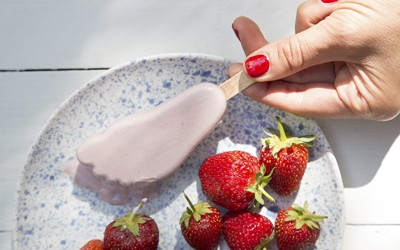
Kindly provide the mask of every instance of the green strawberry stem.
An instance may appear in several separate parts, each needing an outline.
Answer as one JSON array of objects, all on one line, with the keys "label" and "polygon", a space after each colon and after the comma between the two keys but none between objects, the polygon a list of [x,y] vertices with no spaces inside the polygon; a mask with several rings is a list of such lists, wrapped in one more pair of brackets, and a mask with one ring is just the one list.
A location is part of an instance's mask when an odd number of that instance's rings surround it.
[{"label": "green strawberry stem", "polygon": [[[266,198],[272,202],[275,202],[274,196],[273,198],[264,188],[269,182],[271,180],[274,169],[272,169],[270,173],[266,176],[264,176],[262,177],[261,184],[257,186],[258,190],[265,196],[268,197]],[[265,169],[265,166],[263,165],[261,166]],[[263,169],[264,174],[266,170],[264,170]]]},{"label": "green strawberry stem", "polygon": [[185,198],[189,205],[192,212],[195,212],[196,208],[195,207],[189,198],[185,193],[183,193]]},{"label": "green strawberry stem", "polygon": [[129,217],[130,220],[131,218],[131,221],[141,207],[143,206],[143,204],[147,202],[147,198],[143,198],[135,208],[133,208],[131,213]]},{"label": "green strawberry stem", "polygon": [[141,201],[138,205],[124,216],[119,218],[116,218],[113,227],[120,227],[120,231],[125,231],[123,230],[128,229],[134,236],[138,237],[139,235],[139,225],[142,224],[147,223],[145,222],[151,219],[143,215],[137,213],[139,209],[143,206],[143,204],[147,202],[147,198],[145,198],[141,200]]},{"label": "green strawberry stem", "polygon": [[194,206],[193,204],[185,193],[183,193],[185,198],[189,205],[189,206],[186,210],[182,215],[180,219],[180,224],[184,223],[187,229],[189,227],[189,223],[191,218],[193,217],[194,218],[196,222],[200,221],[202,216],[206,214],[213,213],[213,212],[210,208],[211,206],[206,202],[199,201]]},{"label": "green strawberry stem", "polygon": [[278,128],[281,142],[282,141],[286,141],[287,139],[287,137],[283,126],[281,122],[279,117],[276,117]]}]

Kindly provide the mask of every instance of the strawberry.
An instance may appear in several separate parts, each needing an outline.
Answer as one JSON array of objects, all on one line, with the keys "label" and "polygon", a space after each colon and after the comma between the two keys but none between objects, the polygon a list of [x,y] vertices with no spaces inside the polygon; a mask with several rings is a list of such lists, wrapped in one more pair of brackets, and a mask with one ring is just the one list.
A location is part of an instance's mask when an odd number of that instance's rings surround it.
[{"label": "strawberry", "polygon": [[98,239],[94,239],[89,241],[81,248],[79,249],[81,250],[103,250],[103,241]]},{"label": "strawberry", "polygon": [[206,202],[199,201],[194,206],[188,197],[184,194],[185,198],[189,204],[189,206],[186,211],[182,215],[180,219],[180,224],[182,233],[185,239],[189,245],[198,250],[203,250],[216,249],[219,243],[222,233],[222,218],[220,213],[215,207],[210,205]]},{"label": "strawberry", "polygon": [[270,220],[266,217],[260,214],[246,211],[236,212],[230,211],[224,215],[223,222],[223,233],[226,241],[228,245],[231,250],[241,250],[266,249],[270,242],[274,236],[274,230],[273,225]]},{"label": "strawberry", "polygon": [[143,199],[138,206],[124,216],[116,219],[106,226],[104,237],[104,250],[118,249],[122,250],[157,249],[159,238],[159,231],[156,222],[149,216],[142,214],[137,214],[137,212],[147,199]]},{"label": "strawberry", "polygon": [[258,160],[255,156],[243,151],[230,151],[213,155],[209,157],[204,161],[199,170],[199,174],[202,190],[206,197],[211,201],[229,210],[238,211],[247,209],[253,204],[265,204],[262,195],[265,195],[269,200],[274,201],[274,198],[267,193],[264,188],[270,180],[270,176],[265,176],[265,168],[261,168]]},{"label": "strawberry", "polygon": [[264,131],[269,137],[262,140],[262,146],[259,153],[260,157],[260,163],[265,166],[267,175],[272,173],[272,178],[268,185],[279,195],[285,196],[290,195],[297,191],[299,188],[308,163],[308,151],[307,146],[311,146],[308,143],[314,140],[316,136],[293,137],[287,136],[284,128],[279,118],[276,117],[280,136]]},{"label": "strawberry", "polygon": [[299,250],[308,249],[314,245],[318,238],[320,233],[320,227],[319,223],[326,219],[326,216],[320,216],[315,214],[308,211],[308,203],[304,202],[304,207],[297,205],[281,210],[278,214],[275,223],[276,238],[278,247],[281,250]]}]

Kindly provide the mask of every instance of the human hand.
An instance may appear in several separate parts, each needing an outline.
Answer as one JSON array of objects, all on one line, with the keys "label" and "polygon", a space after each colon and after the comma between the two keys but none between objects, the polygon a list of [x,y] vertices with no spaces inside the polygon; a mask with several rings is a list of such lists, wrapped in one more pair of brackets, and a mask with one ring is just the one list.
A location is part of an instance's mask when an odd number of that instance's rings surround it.
[{"label": "human hand", "polygon": [[397,0],[384,0],[380,1],[366,0],[341,0],[331,3],[325,3],[320,0],[309,0],[299,5],[296,21],[296,34],[287,38],[272,43],[268,43],[255,23],[244,17],[237,18],[232,25],[241,43],[247,58],[243,65],[233,65],[230,69],[229,75],[233,75],[242,69],[257,82],[246,89],[244,93],[255,100],[301,116],[340,118],[354,118],[380,120],[388,120],[394,118],[400,111],[400,14],[400,6]]}]

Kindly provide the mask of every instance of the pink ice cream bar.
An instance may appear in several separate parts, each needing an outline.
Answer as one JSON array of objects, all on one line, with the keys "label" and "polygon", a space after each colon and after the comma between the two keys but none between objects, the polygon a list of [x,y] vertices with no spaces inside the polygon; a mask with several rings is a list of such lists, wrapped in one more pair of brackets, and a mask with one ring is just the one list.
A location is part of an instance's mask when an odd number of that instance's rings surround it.
[{"label": "pink ice cream bar", "polygon": [[87,188],[99,193],[100,198],[112,204],[126,204],[131,196],[139,198],[150,196],[156,189],[157,182],[169,175],[180,167],[193,150],[206,138],[220,121],[226,110],[226,101],[247,86],[239,85],[240,79],[248,85],[252,82],[240,73],[219,86],[211,83],[204,83],[193,86],[170,100],[152,109],[118,119],[105,130],[98,132],[84,140],[77,150],[77,160],[66,165],[65,171],[73,178],[77,185]]}]

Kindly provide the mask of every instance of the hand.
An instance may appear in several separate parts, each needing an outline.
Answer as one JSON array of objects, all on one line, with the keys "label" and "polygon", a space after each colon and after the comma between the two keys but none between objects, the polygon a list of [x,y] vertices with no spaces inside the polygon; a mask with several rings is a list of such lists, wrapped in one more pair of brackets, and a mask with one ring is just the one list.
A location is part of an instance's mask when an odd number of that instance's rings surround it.
[{"label": "hand", "polygon": [[243,65],[233,65],[230,69],[230,76],[242,69],[257,82],[245,90],[245,94],[258,101],[301,116],[340,118],[355,118],[379,120],[388,120],[394,118],[400,111],[400,14],[400,6],[397,0],[341,0],[331,3],[325,3],[320,0],[309,0],[299,5],[296,21],[296,34],[287,38],[272,43],[268,43],[255,23],[246,17],[240,17],[235,20],[232,26],[240,40],[245,53],[248,57]]}]

